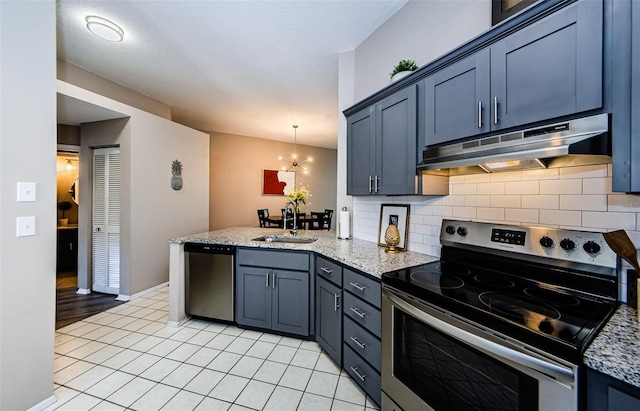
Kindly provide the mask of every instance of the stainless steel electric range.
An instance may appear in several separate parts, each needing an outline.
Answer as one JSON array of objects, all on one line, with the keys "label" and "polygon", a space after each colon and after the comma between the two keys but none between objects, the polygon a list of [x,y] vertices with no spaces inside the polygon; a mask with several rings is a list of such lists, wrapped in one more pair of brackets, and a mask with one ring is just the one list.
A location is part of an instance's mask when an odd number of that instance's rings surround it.
[{"label": "stainless steel electric range", "polygon": [[465,221],[444,220],[439,241],[442,245],[440,261],[383,275],[382,330],[382,366],[383,410],[412,410],[423,409],[448,410],[578,410],[581,404],[582,353],[617,308],[618,284],[616,272],[616,256],[599,233],[536,227],[511,226]]}]

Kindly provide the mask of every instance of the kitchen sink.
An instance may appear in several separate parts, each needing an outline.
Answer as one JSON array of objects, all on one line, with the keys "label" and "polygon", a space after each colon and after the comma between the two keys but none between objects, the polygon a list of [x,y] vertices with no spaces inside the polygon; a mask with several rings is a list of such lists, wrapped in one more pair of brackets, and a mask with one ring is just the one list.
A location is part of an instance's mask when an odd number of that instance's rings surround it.
[{"label": "kitchen sink", "polygon": [[252,241],[272,242],[287,243],[310,243],[315,242],[318,238],[306,237],[280,236],[275,235],[266,235],[252,239]]}]

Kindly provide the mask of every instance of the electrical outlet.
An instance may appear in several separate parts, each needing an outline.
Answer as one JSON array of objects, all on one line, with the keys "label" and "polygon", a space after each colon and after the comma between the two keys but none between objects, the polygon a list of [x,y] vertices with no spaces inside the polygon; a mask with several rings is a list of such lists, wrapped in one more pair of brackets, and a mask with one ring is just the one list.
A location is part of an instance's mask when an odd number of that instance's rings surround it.
[{"label": "electrical outlet", "polygon": [[639,275],[635,270],[628,269],[627,272],[627,304],[633,308],[637,308],[638,297],[637,292],[637,286]]}]

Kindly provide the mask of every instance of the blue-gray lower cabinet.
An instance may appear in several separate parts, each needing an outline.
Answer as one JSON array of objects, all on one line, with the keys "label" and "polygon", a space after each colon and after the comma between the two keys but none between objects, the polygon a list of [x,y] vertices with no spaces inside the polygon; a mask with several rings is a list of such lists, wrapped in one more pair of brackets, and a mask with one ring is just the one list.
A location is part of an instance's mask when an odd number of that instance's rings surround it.
[{"label": "blue-gray lower cabinet", "polygon": [[[310,333],[310,271],[309,254],[262,250],[239,249],[237,253],[235,280],[236,311],[235,316],[238,325],[258,328],[308,337]],[[262,263],[268,267],[255,266]]]},{"label": "blue-gray lower cabinet", "polygon": [[594,370],[587,369],[587,411],[635,411],[640,410],[640,388],[635,387]]},{"label": "blue-gray lower cabinet", "polygon": [[316,340],[319,344],[337,364],[342,364],[342,292],[341,288],[321,277],[316,277],[316,293],[315,297],[316,301]]}]

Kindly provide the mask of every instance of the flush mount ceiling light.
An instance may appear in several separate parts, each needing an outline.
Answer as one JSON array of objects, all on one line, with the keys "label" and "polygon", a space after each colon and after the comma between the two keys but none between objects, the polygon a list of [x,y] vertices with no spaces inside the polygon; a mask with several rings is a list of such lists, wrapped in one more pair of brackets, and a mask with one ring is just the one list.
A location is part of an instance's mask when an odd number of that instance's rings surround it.
[{"label": "flush mount ceiling light", "polygon": [[116,24],[111,21],[101,17],[95,16],[86,16],[86,25],[89,31],[90,31],[95,35],[105,40],[113,42],[119,42],[123,40],[124,35],[124,31]]},{"label": "flush mount ceiling light", "polygon": [[314,161],[311,157],[307,157],[305,160],[299,161],[297,153],[297,131],[298,125],[293,125],[294,131],[294,152],[291,157],[291,160],[287,160],[280,155],[279,160],[287,162],[287,165],[280,168],[284,171],[290,171],[297,167],[301,169],[305,175],[309,173],[309,168],[302,165],[305,163]]}]

